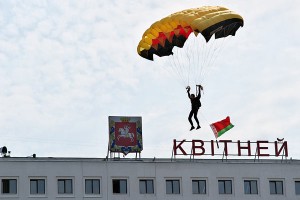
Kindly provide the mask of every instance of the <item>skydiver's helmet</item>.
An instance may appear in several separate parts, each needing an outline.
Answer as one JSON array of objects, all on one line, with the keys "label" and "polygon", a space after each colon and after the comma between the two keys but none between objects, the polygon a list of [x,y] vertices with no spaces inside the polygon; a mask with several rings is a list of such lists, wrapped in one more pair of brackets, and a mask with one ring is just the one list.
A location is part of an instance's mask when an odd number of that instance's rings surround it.
[{"label": "skydiver's helmet", "polygon": [[195,95],[193,94],[191,94],[191,98],[195,98]]}]

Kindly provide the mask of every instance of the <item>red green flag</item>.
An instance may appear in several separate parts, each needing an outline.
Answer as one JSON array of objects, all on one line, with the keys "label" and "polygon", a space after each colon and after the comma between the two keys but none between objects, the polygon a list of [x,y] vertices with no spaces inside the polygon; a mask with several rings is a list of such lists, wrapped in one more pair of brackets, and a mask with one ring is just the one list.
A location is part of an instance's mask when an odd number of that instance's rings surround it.
[{"label": "red green flag", "polygon": [[232,125],[230,121],[230,117],[228,115],[226,118],[220,121],[210,124],[210,126],[212,130],[213,131],[216,138],[220,137],[223,134],[227,131],[234,127],[234,125]]}]

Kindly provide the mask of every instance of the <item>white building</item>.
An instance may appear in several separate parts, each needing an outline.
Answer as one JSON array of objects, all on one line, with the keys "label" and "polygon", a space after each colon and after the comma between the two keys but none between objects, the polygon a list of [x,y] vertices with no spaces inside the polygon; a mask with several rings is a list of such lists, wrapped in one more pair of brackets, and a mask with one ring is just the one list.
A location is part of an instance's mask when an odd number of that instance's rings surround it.
[{"label": "white building", "polygon": [[244,160],[240,159],[228,160],[204,159],[193,160],[187,159],[122,159],[116,160],[112,159],[88,158],[34,158],[2,157],[0,161],[0,169],[1,188],[0,199],[76,199],[127,200],[152,199],[167,200],[222,199],[249,199],[280,200],[284,199],[293,200],[300,199],[300,160],[256,160],[250,159]]}]

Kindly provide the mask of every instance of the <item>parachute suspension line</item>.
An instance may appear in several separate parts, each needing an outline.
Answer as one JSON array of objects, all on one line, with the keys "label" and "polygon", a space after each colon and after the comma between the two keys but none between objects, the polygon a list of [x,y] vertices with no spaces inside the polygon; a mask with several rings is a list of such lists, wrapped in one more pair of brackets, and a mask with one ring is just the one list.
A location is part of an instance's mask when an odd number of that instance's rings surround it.
[{"label": "parachute suspension line", "polygon": [[187,83],[187,85],[189,85],[191,80],[194,81],[195,85],[200,83],[199,82],[199,78],[197,75],[200,67],[200,71],[201,69],[200,60],[201,56],[201,52],[200,48],[203,48],[203,44],[199,46],[200,41],[200,37],[196,37],[191,35],[187,41],[186,40],[185,46],[176,53],[177,56],[180,57],[180,62],[184,67],[182,70],[186,77]]},{"label": "parachute suspension line", "polygon": [[175,74],[178,78],[179,76],[179,82],[182,84],[180,85],[184,85],[184,77],[183,77],[181,72],[180,74],[180,67],[177,60],[179,58],[175,58],[174,56],[170,56],[173,58],[169,59],[168,60],[169,72]]},{"label": "parachute suspension line", "polygon": [[211,42],[210,40],[210,44],[208,44],[208,50],[205,61],[204,65],[206,70],[203,70],[201,73],[202,80],[203,82],[206,76],[207,76],[206,74],[210,72],[215,60],[216,60],[217,56],[219,56],[219,53],[218,53],[221,48],[218,45],[218,40],[217,42],[214,38]]},{"label": "parachute suspension line", "polygon": [[179,75],[180,76],[185,87],[189,84],[189,81],[187,73],[186,74],[187,69],[186,69],[187,67],[184,61],[184,58],[181,52],[183,49],[176,48],[176,56],[174,56],[176,62],[173,63],[176,65],[174,65]]},{"label": "parachute suspension line", "polygon": [[200,49],[202,45],[199,45],[200,41],[201,42],[200,38],[194,37],[193,37],[190,48],[190,55],[192,55],[192,60],[191,64],[193,69],[192,68],[193,76],[193,80],[195,85],[200,84],[202,83],[200,81],[199,83],[199,79],[198,72],[200,70],[202,70],[202,66],[199,64],[200,62],[201,53],[200,55],[201,50]]},{"label": "parachute suspension line", "polygon": [[[184,87],[186,86],[185,78],[186,79],[184,76],[184,73],[182,72],[184,68],[184,66],[182,66],[182,62],[180,62],[180,60],[178,56],[179,55],[173,56],[172,54],[171,59],[168,59],[170,63],[169,63],[171,68],[173,69],[171,71],[176,74],[179,78],[179,80]],[[174,53],[177,54],[177,52]]]},{"label": "parachute suspension line", "polygon": [[[201,68],[203,67],[198,65],[200,65],[200,56],[199,56],[201,52],[201,45],[196,44],[197,48],[196,49],[196,57],[195,55],[196,59],[196,66],[195,64],[196,72],[195,70],[196,75],[196,77],[199,72],[197,72],[197,68],[200,73],[203,69]],[[202,82],[200,78],[198,79],[200,79],[198,83],[196,79],[194,80],[196,83],[197,84],[201,84],[202,86]],[[200,67],[198,69],[197,66],[198,66]],[[200,77],[200,76],[201,75],[197,76]]]},{"label": "parachute suspension line", "polygon": [[177,80],[185,87],[190,84],[190,81],[195,84],[202,84],[212,71],[213,66],[220,55],[220,52],[225,48],[223,48],[231,37],[229,37],[233,27],[235,26],[232,24],[227,26],[224,30],[224,35],[228,35],[227,37],[215,39],[213,35],[209,42],[206,42],[204,38],[200,35],[197,37],[191,34],[183,48],[174,47],[173,50],[174,54],[167,57],[163,57],[159,59],[165,60],[165,65],[169,65],[162,68],[166,69],[169,73],[172,73],[177,76]]},{"label": "parachute suspension line", "polygon": [[[228,33],[231,33],[236,24],[237,23],[232,23],[232,24],[227,26],[227,29],[224,29],[224,35],[228,35],[227,37],[220,39],[213,39],[214,43],[219,43],[214,47],[214,51],[212,57],[211,55],[211,60],[209,61],[208,68],[210,68],[215,65],[214,64],[223,50],[225,49],[224,46],[225,46],[229,43],[227,42],[233,37]],[[208,76],[210,75],[203,75],[203,80]],[[211,73],[211,70],[207,70],[208,73]],[[219,40],[218,41],[218,42],[215,41]]]},{"label": "parachute suspension line", "polygon": [[[164,64],[159,63],[161,64],[159,64],[161,67],[162,68],[169,74],[172,74],[177,75],[180,77],[179,82],[182,84],[180,85],[184,85],[184,79],[181,77],[178,75],[181,74],[176,71],[177,70],[172,69],[174,68],[171,64],[169,59],[169,62],[164,62]],[[163,60],[162,58],[161,60]]]},{"label": "parachute suspension line", "polygon": [[214,46],[214,41],[213,43],[209,43],[202,45],[204,54],[202,54],[202,58],[203,62],[201,63],[202,67],[201,66],[201,71],[199,71],[199,77],[201,78],[200,80],[202,83],[204,75],[208,68],[208,62],[211,58],[212,54],[211,51],[213,44]]},{"label": "parachute suspension line", "polygon": [[[206,43],[204,39],[204,38],[199,39],[198,43],[199,42],[204,43],[202,44],[196,44],[195,46],[197,47],[195,56],[198,56],[198,60],[197,67],[195,71],[195,75],[194,76],[195,80],[194,80],[196,84],[202,84],[203,75],[207,69],[208,61],[210,59],[211,55],[211,44],[204,44]],[[201,58],[201,63],[200,61]]]},{"label": "parachute suspension line", "polygon": [[191,47],[189,44],[186,49],[185,47],[185,51],[182,53],[184,53],[183,56],[185,56],[186,60],[185,64],[188,65],[184,68],[186,69],[187,81],[188,85],[190,85],[190,79],[193,71],[192,67],[193,69],[193,64],[191,58],[192,60],[192,55],[193,55],[191,51]]},{"label": "parachute suspension line", "polygon": [[162,57],[155,62],[155,64],[159,65],[162,68],[169,74],[172,74],[176,76],[174,77],[178,77],[177,80],[180,84],[181,85],[186,86],[185,83],[185,78],[181,75],[183,74],[180,69],[181,69],[179,60],[177,56],[169,55],[171,56],[166,57]]},{"label": "parachute suspension line", "polygon": [[190,68],[193,68],[191,61],[191,59],[190,55],[194,55],[190,52],[191,50],[189,49],[191,49],[189,45],[188,45],[185,51],[184,50],[185,54],[186,57],[188,62],[188,67],[186,68],[187,70],[187,81],[189,82],[187,82],[189,86],[190,81],[190,77],[191,73],[193,70]]},{"label": "parachute suspension line", "polygon": [[[206,6],[204,7],[188,9],[176,12],[152,24],[144,33],[138,45],[137,50],[139,55],[146,59],[153,60],[153,56],[154,54],[160,57],[170,57],[166,60],[161,58],[158,59],[163,61],[163,68],[177,75],[177,79],[186,86],[189,85],[190,81],[195,81],[196,84],[201,84],[207,76],[205,74],[211,70],[209,70],[217,58],[219,54],[220,49],[216,47],[220,37],[221,42],[225,38],[230,35],[234,36],[237,30],[244,25],[243,17],[236,13],[233,15],[231,10],[223,7]],[[202,30],[202,33],[191,34],[194,30],[192,24],[197,22],[205,24],[205,29]],[[204,39],[207,38],[206,32],[211,30],[214,34],[209,43]],[[186,29],[179,21],[188,19],[185,24],[190,28]],[[171,32],[177,37],[174,38],[166,44],[166,40],[170,40]],[[197,45],[190,46],[194,40]],[[170,55],[174,49],[174,56]],[[217,37],[217,41],[213,41],[215,37]],[[169,64],[165,64],[168,59]],[[158,43],[162,43],[159,47]],[[182,49],[177,46],[183,47]],[[236,23],[232,23],[233,20]]]},{"label": "parachute suspension line", "polygon": [[173,72],[176,73],[181,80],[180,80],[182,84],[186,87],[190,82],[190,76],[192,71],[191,66],[192,66],[191,61],[191,49],[189,45],[186,45],[182,48],[174,48],[174,54],[175,55],[171,56],[170,63],[173,69]]}]

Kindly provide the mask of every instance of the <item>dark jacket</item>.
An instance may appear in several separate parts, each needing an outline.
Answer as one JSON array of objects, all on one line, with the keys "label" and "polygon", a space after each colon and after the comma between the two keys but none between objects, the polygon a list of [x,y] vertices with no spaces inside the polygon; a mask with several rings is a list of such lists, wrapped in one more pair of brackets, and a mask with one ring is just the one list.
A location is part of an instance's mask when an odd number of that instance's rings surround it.
[{"label": "dark jacket", "polygon": [[190,97],[192,109],[194,110],[195,109],[199,109],[201,106],[200,98],[201,96],[199,92],[198,96],[197,96],[194,98],[192,98]]},{"label": "dark jacket", "polygon": [[201,106],[200,97],[201,99],[201,92],[199,87],[197,93],[198,93],[196,97],[195,98],[191,98],[191,96],[189,90],[186,92],[188,92],[188,96],[191,101],[192,110],[198,110]]}]

